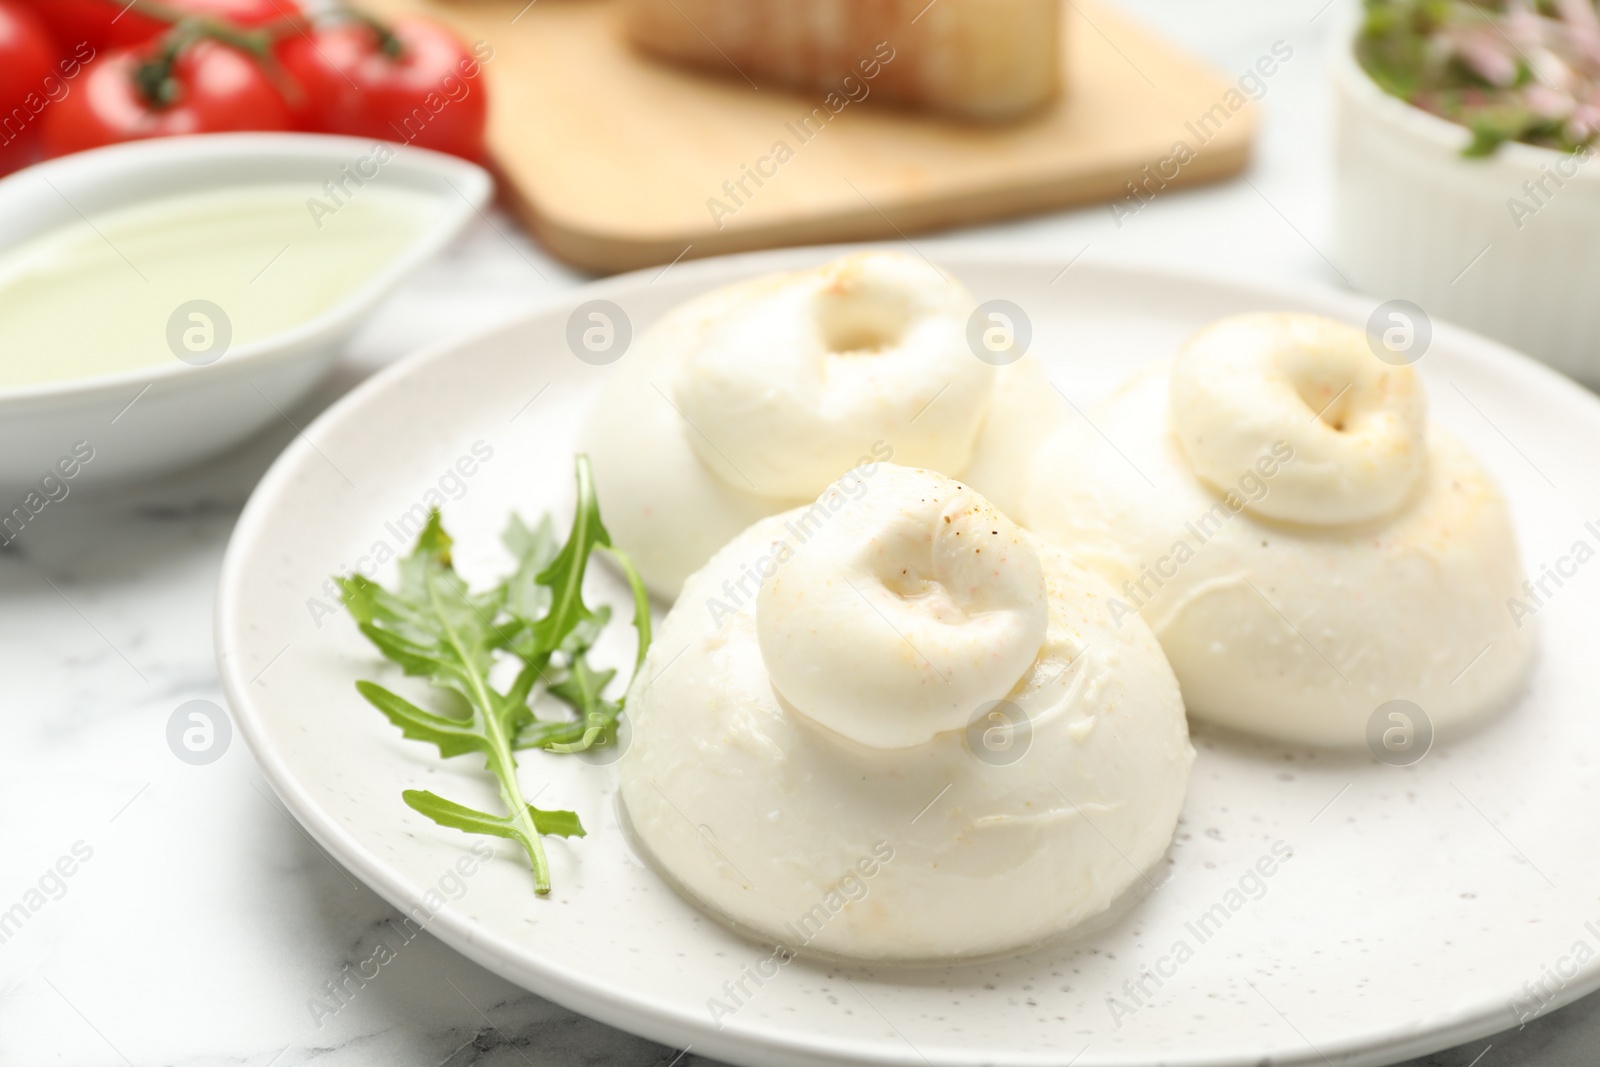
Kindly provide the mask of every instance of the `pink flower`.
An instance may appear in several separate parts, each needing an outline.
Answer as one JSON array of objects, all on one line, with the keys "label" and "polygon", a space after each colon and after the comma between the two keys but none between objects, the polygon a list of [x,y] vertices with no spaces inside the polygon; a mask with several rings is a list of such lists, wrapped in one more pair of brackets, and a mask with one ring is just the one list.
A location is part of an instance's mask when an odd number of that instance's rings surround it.
[{"label": "pink flower", "polygon": [[1530,111],[1542,118],[1553,120],[1565,118],[1575,110],[1575,101],[1567,94],[1546,86],[1535,84],[1526,87],[1523,92],[1523,99]]},{"label": "pink flower", "polygon": [[1492,85],[1507,88],[1516,82],[1519,68],[1515,56],[1511,53],[1508,45],[1491,31],[1470,30],[1457,36],[1455,43],[1458,55],[1472,69]]}]

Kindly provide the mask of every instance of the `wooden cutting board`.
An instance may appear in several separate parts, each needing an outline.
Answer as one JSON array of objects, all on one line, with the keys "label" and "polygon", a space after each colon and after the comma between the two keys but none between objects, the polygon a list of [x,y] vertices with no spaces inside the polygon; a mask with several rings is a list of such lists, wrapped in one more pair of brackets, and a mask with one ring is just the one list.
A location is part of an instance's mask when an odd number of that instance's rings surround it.
[{"label": "wooden cutting board", "polygon": [[[729,252],[786,245],[885,238],[1128,196],[1126,184],[1163,172],[1166,188],[1231,176],[1247,164],[1255,123],[1252,107],[1229,111],[1231,82],[1114,10],[1090,0],[1063,0],[1067,89],[1054,107],[1026,121],[1001,127],[974,126],[863,100],[802,126],[826,94],[752,84],[731,70],[727,79],[680,69],[634,53],[622,38],[619,0],[363,0],[374,14],[423,13],[448,23],[465,39],[494,49],[483,70],[491,96],[490,143],[507,202],[555,255],[581,267],[608,273]],[[1179,164],[1173,153],[1180,142],[1194,157]],[[770,174],[756,185],[752,170]]]}]

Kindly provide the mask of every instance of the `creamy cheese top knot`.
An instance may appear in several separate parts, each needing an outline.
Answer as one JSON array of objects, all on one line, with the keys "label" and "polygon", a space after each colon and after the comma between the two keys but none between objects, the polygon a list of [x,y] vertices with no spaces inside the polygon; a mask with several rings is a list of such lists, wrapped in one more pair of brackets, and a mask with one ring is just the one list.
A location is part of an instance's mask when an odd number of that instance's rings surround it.
[{"label": "creamy cheese top knot", "polygon": [[1192,338],[1180,351],[1171,369],[1171,425],[1196,475],[1213,488],[1227,490],[1268,453],[1287,444],[1293,456],[1273,477],[1270,492],[1244,506],[1267,518],[1312,525],[1357,523],[1392,515],[1420,489],[1427,462],[1426,399],[1412,368],[1384,363],[1373,354],[1362,330],[1317,316],[1299,313],[1254,313],[1219,320]]},{"label": "creamy cheese top knot", "polygon": [[966,340],[967,323],[975,304],[965,287],[918,258],[871,252],[848,256],[813,270],[777,276],[749,288],[709,326],[675,372],[671,389],[684,418],[697,430],[688,439],[701,460],[731,487],[785,500],[808,499],[871,451],[874,442],[891,442],[898,462],[958,473],[969,465],[991,404],[996,368],[975,357]]},{"label": "creamy cheese top knot", "polygon": [[1008,695],[1036,660],[1045,642],[1049,611],[1042,562],[1020,529],[982,497],[961,483],[928,471],[885,465],[873,478],[866,492],[827,519],[762,586],[756,600],[756,628],[762,656],[775,692],[801,716],[870,748],[895,749],[924,744],[942,732],[964,729],[980,707]]}]

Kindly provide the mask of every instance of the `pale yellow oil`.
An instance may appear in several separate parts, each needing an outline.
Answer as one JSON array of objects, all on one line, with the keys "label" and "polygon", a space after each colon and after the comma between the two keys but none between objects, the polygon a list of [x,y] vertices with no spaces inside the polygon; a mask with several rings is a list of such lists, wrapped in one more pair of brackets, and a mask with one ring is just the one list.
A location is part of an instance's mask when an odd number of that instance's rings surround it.
[{"label": "pale yellow oil", "polygon": [[[170,339],[174,312],[199,300],[221,309],[232,331],[228,351],[297,327],[327,312],[404,254],[436,221],[446,204],[439,196],[371,181],[335,201],[319,186],[308,183],[264,183],[159,199],[85,216],[0,253],[0,389],[98,376],[179,362]],[[180,337],[205,339],[179,330]]]}]

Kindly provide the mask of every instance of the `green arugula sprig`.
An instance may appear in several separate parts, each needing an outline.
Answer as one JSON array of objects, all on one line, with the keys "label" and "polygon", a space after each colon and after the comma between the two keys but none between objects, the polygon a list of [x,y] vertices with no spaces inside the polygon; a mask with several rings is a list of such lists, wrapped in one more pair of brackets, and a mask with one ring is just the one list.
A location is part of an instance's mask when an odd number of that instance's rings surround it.
[{"label": "green arugula sprig", "polygon": [[[602,522],[588,458],[577,457],[577,510],[566,542],[558,547],[549,516],[531,530],[514,514],[502,539],[517,561],[509,577],[485,592],[473,593],[452,566],[452,540],[434,509],[410,556],[400,561],[398,586],[390,591],[358,575],[338,579],[344,602],[364,635],[407,675],[424,678],[447,695],[453,713],[431,713],[374,682],[358,681],[356,690],[409,738],[434,744],[444,758],[480,752],[498,782],[505,815],[472,809],[424,790],[404,790],[403,802],[444,827],[512,839],[528,854],[540,895],[550,891],[549,869],[540,836],[582,837],[586,833],[574,811],[536,809],[525,800],[517,775],[516,751],[533,748],[568,754],[615,742],[624,702],[603,696],[617,671],[592,667],[588,654],[612,616],[608,606],[592,607],[583,599],[582,586],[589,560],[598,547],[614,556],[632,586],[637,647],[634,670],[642,663],[651,639],[648,595],[635,566],[613,545]],[[513,683],[503,692],[489,684],[491,669],[506,656],[521,664]],[[575,714],[543,719],[533,711],[539,695],[548,693]]]}]

